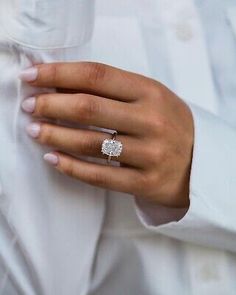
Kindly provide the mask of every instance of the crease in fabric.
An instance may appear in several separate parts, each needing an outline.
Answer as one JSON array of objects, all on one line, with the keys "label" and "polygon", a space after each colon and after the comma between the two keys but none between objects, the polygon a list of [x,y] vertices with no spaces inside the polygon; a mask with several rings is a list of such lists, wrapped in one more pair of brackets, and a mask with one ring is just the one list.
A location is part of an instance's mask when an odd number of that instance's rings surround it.
[{"label": "crease in fabric", "polygon": [[[5,210],[0,206],[0,214],[3,220],[4,227],[9,231],[11,235],[8,239],[8,250],[16,253],[17,259],[23,260],[23,264],[25,265],[25,271],[27,275],[21,273],[21,279],[23,275],[26,289],[31,289],[31,291],[25,293],[25,288],[20,284],[19,279],[17,279],[11,267],[4,258],[0,251],[0,262],[4,264],[5,272],[0,280],[0,295],[5,295],[4,291],[6,287],[8,281],[10,281],[17,291],[19,295],[34,294],[33,290],[37,290],[37,294],[43,294],[43,288],[40,284],[40,280],[37,274],[37,272],[25,248],[17,234],[17,233],[12,224],[11,220],[13,205],[15,199],[17,194],[16,178],[12,179],[13,183],[14,190],[13,199],[6,200],[8,203]],[[17,169],[17,150],[19,138],[19,131],[21,130],[19,127],[19,118],[21,110],[22,92],[22,83],[19,78],[15,84],[16,90],[16,104],[14,110],[12,121],[12,130],[14,146],[14,155],[12,155],[14,158],[14,169]],[[29,63],[25,53],[22,48],[19,55],[18,49],[19,50],[18,46],[13,44],[8,44],[8,49],[11,55],[19,59],[14,62],[20,67],[20,68],[25,65]],[[4,192],[2,194],[4,197]],[[14,177],[16,177],[16,173]],[[18,263],[16,260],[16,264]]]}]

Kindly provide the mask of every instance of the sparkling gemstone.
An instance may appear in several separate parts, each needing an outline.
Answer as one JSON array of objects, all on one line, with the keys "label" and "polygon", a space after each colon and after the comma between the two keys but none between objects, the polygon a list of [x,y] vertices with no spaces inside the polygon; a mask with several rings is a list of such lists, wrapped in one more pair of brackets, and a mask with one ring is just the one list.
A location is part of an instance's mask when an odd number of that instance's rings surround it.
[{"label": "sparkling gemstone", "polygon": [[107,155],[110,156],[114,156],[118,157],[121,153],[122,149],[122,143],[119,141],[112,139],[105,139],[103,142],[101,152],[102,150],[102,153]]}]

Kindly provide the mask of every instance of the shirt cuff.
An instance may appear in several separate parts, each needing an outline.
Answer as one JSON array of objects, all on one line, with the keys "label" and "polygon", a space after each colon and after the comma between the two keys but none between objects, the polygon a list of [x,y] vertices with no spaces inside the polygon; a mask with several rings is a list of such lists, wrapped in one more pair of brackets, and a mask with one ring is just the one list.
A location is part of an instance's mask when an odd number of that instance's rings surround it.
[{"label": "shirt cuff", "polygon": [[175,222],[178,221],[183,218],[189,209],[189,207],[187,208],[174,208],[163,206],[153,202],[149,202],[139,198],[135,196],[134,199],[136,212],[140,220],[147,226],[160,226],[158,225],[164,224],[175,221]]},{"label": "shirt cuff", "polygon": [[190,176],[189,197],[190,203],[188,208],[181,209],[177,208],[169,208],[154,204],[142,202],[135,197],[134,207],[138,218],[145,228],[155,233],[160,233],[180,240],[236,252],[236,213],[235,215],[236,201],[235,195],[236,189],[235,173],[236,161],[236,129],[222,120],[222,119],[204,110],[195,105],[190,104],[191,109],[193,114],[195,131],[192,164]]}]

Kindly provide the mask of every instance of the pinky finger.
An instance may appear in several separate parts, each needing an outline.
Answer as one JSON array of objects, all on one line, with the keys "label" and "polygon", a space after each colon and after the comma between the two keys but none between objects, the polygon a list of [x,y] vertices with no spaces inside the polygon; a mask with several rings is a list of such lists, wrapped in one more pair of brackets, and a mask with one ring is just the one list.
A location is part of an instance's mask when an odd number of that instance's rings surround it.
[{"label": "pinky finger", "polygon": [[110,190],[123,192],[133,194],[140,189],[137,188],[140,186],[140,181],[142,177],[140,171],[130,168],[126,167],[112,166],[94,163],[81,160],[67,154],[60,152],[55,152],[44,155],[44,159],[55,167],[58,171],[71,177],[75,178],[92,185]]}]

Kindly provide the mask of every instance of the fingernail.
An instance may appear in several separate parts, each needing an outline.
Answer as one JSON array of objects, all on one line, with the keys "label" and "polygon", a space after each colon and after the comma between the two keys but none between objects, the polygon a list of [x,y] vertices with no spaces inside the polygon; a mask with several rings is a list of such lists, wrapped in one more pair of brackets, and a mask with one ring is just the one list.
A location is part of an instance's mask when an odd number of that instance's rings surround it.
[{"label": "fingernail", "polygon": [[22,102],[21,106],[22,108],[25,112],[32,113],[35,109],[36,103],[36,99],[35,97],[31,97],[26,99]]},{"label": "fingernail", "polygon": [[45,161],[52,165],[57,165],[59,161],[58,155],[57,157],[56,155],[51,153],[48,153],[44,155],[43,158]]},{"label": "fingernail", "polygon": [[38,70],[36,67],[33,67],[26,69],[20,72],[19,77],[22,81],[31,82],[35,80],[36,80],[36,79],[38,75]]},{"label": "fingernail", "polygon": [[32,138],[37,138],[40,132],[41,127],[39,123],[30,123],[26,128],[26,130],[29,136],[34,137]]}]

